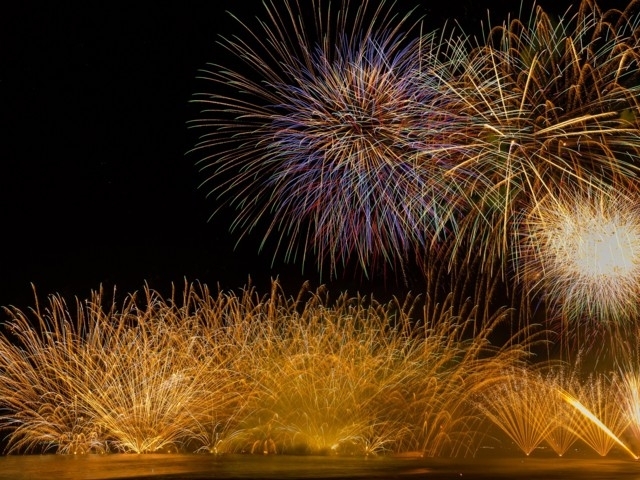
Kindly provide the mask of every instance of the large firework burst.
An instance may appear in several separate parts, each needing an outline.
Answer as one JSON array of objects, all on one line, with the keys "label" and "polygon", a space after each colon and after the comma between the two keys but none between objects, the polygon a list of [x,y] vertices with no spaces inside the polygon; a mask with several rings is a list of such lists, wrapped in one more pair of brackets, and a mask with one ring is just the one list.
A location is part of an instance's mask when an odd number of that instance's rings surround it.
[{"label": "large firework burst", "polygon": [[[637,177],[640,148],[640,90],[638,56],[640,49],[640,19],[633,13],[639,2],[633,1],[625,11],[612,10],[602,11],[592,0],[582,0],[576,14],[566,14],[556,21],[538,6],[528,22],[514,19],[490,30],[484,42],[462,56],[457,49],[451,49],[454,58],[464,60],[452,74],[450,61],[441,75],[446,96],[457,96],[458,102],[447,104],[460,115],[449,127],[458,158],[456,169],[469,169],[477,180],[468,196],[476,199],[478,215],[468,215],[459,237],[476,239],[488,265],[504,265],[512,250],[517,217],[550,192],[579,188],[602,188]],[[464,252],[477,252],[472,248]]]},{"label": "large firework burst", "polygon": [[572,324],[588,324],[606,328],[621,325],[640,314],[640,212],[638,208],[637,198],[624,195],[621,190],[616,193],[599,191],[581,193],[568,191],[559,196],[549,195],[534,207],[522,225],[523,246],[518,259],[522,278],[529,291],[540,293],[545,297],[551,311],[570,329]]},{"label": "large firework burst", "polygon": [[[232,228],[242,237],[258,226],[265,229],[263,244],[273,236],[278,251],[288,260],[314,253],[320,266],[328,264],[333,274],[338,266],[355,260],[367,274],[377,264],[396,264],[414,249],[424,250],[429,242],[454,225],[453,215],[465,199],[459,182],[444,178],[448,165],[432,152],[448,150],[443,129],[454,113],[446,114],[441,105],[445,97],[435,93],[439,78],[424,73],[437,69],[427,64],[438,56],[424,53],[440,47],[435,35],[412,35],[420,23],[411,19],[412,13],[394,17],[383,1],[374,7],[365,1],[354,6],[347,0],[336,13],[317,0],[303,10],[297,1],[284,1],[279,8],[273,2],[266,4],[268,21],[260,23],[257,29],[241,23],[249,40],[222,40],[222,45],[245,64],[233,70],[216,64],[201,74],[215,91],[196,95],[195,101],[205,108],[193,125],[206,130],[194,150],[204,157],[199,162],[207,176],[204,185],[221,200],[219,209],[230,205],[238,210]],[[314,11],[314,21],[304,20],[302,12]]]}]

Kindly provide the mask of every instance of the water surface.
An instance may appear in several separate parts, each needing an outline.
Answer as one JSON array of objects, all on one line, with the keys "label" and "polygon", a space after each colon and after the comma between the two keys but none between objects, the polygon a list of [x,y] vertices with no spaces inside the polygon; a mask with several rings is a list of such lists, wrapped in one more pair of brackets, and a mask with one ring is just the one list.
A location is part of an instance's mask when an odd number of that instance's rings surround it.
[{"label": "water surface", "polygon": [[23,480],[57,479],[61,480],[136,479],[163,480],[192,479],[363,479],[367,478],[440,480],[445,479],[522,479],[535,480],[572,479],[609,480],[615,478],[640,480],[640,462],[624,458],[534,458],[530,457],[495,459],[484,458],[476,459],[403,459],[384,457],[366,458],[283,456],[156,454],[111,454],[107,455],[32,455],[0,457],[0,479]]}]

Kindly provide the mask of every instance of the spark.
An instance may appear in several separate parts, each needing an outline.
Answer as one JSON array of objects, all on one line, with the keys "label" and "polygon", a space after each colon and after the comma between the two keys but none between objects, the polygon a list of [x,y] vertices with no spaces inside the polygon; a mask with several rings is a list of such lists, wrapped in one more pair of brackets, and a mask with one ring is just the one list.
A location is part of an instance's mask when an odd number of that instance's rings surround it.
[{"label": "spark", "polygon": [[639,457],[635,454],[621,441],[619,437],[612,432],[604,423],[577,399],[567,392],[559,392],[563,399],[579,411],[591,422],[595,425],[633,458],[637,461]]},{"label": "spark", "polygon": [[606,326],[616,324],[623,325],[636,316],[639,311],[637,299],[640,292],[640,214],[633,196],[625,195],[623,191],[573,192],[569,190],[562,193],[559,197],[549,196],[539,202],[524,221],[522,229],[523,246],[517,261],[522,277],[530,292],[539,292],[545,295],[552,308],[559,311],[564,323],[584,322]]}]

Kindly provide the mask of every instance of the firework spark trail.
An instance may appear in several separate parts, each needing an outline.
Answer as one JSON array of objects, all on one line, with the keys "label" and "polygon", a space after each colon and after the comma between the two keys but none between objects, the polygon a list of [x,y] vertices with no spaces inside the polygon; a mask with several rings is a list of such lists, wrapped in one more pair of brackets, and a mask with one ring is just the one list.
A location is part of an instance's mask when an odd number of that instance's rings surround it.
[{"label": "firework spark trail", "polygon": [[616,389],[619,394],[619,400],[629,425],[629,433],[634,442],[636,452],[640,444],[640,364],[638,363],[640,347],[638,327],[634,326],[627,335],[619,337],[616,350],[614,370],[618,373],[614,378],[616,385]]},{"label": "firework spark trail", "polygon": [[[157,294],[146,290],[146,308],[139,308],[135,295],[128,298],[121,309],[103,310],[103,292],[95,293],[86,304],[77,303],[75,319],[60,296],[50,296],[48,308],[41,310],[39,306],[28,315],[17,309],[6,309],[12,319],[9,325],[13,338],[1,337],[1,381],[3,413],[1,424],[10,429],[8,451],[55,450],[60,453],[85,453],[115,450],[140,452],[176,450],[196,429],[206,415],[229,416],[239,403],[236,396],[243,394],[216,353],[222,348],[204,350],[197,349],[198,336],[187,336],[196,325],[183,315],[176,315],[173,306],[165,303]],[[194,356],[199,350],[200,356],[194,365]]]},{"label": "firework spark trail", "polygon": [[563,391],[559,392],[563,399],[582,413],[586,421],[581,422],[576,426],[579,437],[602,456],[606,456],[614,444],[618,444],[621,448],[637,460],[638,458],[620,438],[621,433],[625,430],[628,424],[627,419],[621,414],[622,410],[616,401],[607,398],[602,376],[590,377],[582,392],[582,399],[588,402],[587,406],[571,394]]},{"label": "firework spark trail", "polygon": [[306,303],[303,310],[296,312],[276,297],[266,301],[276,303],[273,309],[278,313],[263,322],[263,338],[252,344],[251,362],[246,367],[259,387],[244,428],[236,431],[226,444],[230,450],[324,453],[373,454],[385,451],[419,451],[428,456],[468,454],[473,451],[476,440],[474,426],[480,422],[468,406],[470,397],[491,386],[504,366],[522,361],[526,355],[526,348],[516,342],[502,349],[492,349],[487,339],[495,326],[506,319],[504,310],[485,322],[485,326],[472,333],[477,309],[448,303],[430,307],[421,327],[415,328],[410,316],[414,304],[410,301],[401,306],[370,304],[360,297],[352,298],[342,295],[331,309],[317,297]]},{"label": "firework spark trail", "polygon": [[431,51],[440,48],[437,36],[418,34],[417,22],[410,21],[411,14],[393,16],[383,1],[376,7],[365,1],[356,8],[348,2],[337,14],[324,13],[324,3],[314,1],[315,25],[307,24],[298,16],[299,3],[286,1],[283,9],[267,4],[268,22],[260,22],[259,33],[240,22],[249,40],[225,40],[221,43],[232,55],[245,61],[251,75],[216,65],[201,74],[217,91],[231,85],[233,93],[199,93],[193,101],[203,106],[202,115],[191,124],[206,131],[193,151],[205,157],[198,162],[208,176],[203,185],[221,200],[220,208],[230,205],[239,211],[231,229],[240,231],[240,239],[258,226],[266,225],[263,246],[269,237],[276,237],[276,253],[283,252],[286,259],[306,258],[312,251],[321,267],[328,264],[332,275],[342,265],[354,261],[367,273],[380,263],[396,265],[415,249],[423,250],[444,231],[455,227],[455,211],[464,209],[465,197],[460,178],[447,178],[446,151],[450,141],[442,132],[455,114],[441,106],[448,100],[436,89],[440,80],[427,74],[439,57]]},{"label": "firework spark trail", "polygon": [[419,358],[424,363],[419,371],[429,373],[420,379],[424,393],[417,400],[419,416],[410,420],[410,425],[421,420],[423,425],[421,450],[428,456],[439,456],[446,452],[451,456],[473,453],[469,446],[477,443],[478,428],[483,419],[478,411],[473,408],[473,398],[493,389],[502,380],[505,366],[517,367],[523,365],[532,347],[539,341],[538,334],[530,325],[517,332],[499,348],[491,343],[490,336],[498,326],[509,320],[509,310],[501,309],[484,318],[480,309],[468,300],[458,303],[452,294],[443,303],[431,303],[428,299],[424,309],[424,337],[417,336],[421,341]]},{"label": "firework spark trail", "polygon": [[634,458],[638,458],[624,442],[622,438],[631,420],[632,413],[629,408],[633,399],[627,384],[620,384],[620,379],[614,374],[593,373],[581,380],[577,364],[570,368],[565,364],[542,364],[537,365],[539,369],[529,365],[524,368],[511,368],[493,387],[482,392],[477,396],[478,406],[484,417],[501,429],[527,456],[545,440],[559,456],[563,456],[576,441],[580,440],[601,456],[606,456],[616,444]]},{"label": "firework spark trail", "polygon": [[622,377],[619,380],[620,397],[624,406],[625,413],[629,424],[630,429],[636,442],[640,439],[640,375],[631,371],[623,373]]},{"label": "firework spark trail", "polygon": [[11,428],[8,445],[9,451],[30,450],[40,447],[46,450],[52,448],[64,453],[71,453],[91,451],[105,451],[106,447],[90,417],[74,395],[75,388],[90,377],[93,364],[90,345],[83,345],[75,333],[86,329],[89,342],[97,338],[85,324],[84,310],[78,304],[78,315],[75,323],[63,299],[51,296],[49,308],[41,309],[39,304],[32,310],[36,318],[32,324],[28,314],[15,310],[11,312],[12,320],[9,324],[10,338],[2,336],[2,365],[1,374],[2,402],[5,413],[2,417],[2,423]]},{"label": "firework spark trail", "polygon": [[[522,209],[532,209],[543,196],[569,188],[587,188],[602,189],[615,185],[629,185],[636,177],[640,166],[636,160],[640,152],[638,58],[640,22],[634,12],[635,0],[624,13],[614,10],[602,11],[591,1],[583,0],[576,14],[563,16],[556,22],[538,6],[528,22],[514,19],[490,30],[484,43],[475,47],[455,46],[445,53],[464,60],[454,76],[446,66],[440,76],[448,98],[457,97],[459,101],[448,103],[459,115],[449,128],[460,148],[450,153],[460,158],[452,170],[469,169],[478,182],[467,184],[474,188],[466,196],[477,199],[477,215],[467,215],[467,221],[459,225],[460,238],[476,238],[488,266],[497,264],[503,267],[512,252],[516,221]],[[459,53],[460,48],[470,50],[466,57]]]},{"label": "firework spark trail", "polygon": [[484,415],[499,428],[528,456],[548,437],[556,427],[555,406],[549,398],[553,398],[552,391],[537,372],[524,368],[509,370],[502,376],[503,380],[496,383],[495,387],[483,393],[480,397],[478,407]]},{"label": "firework spark trail", "polygon": [[[304,288],[296,298],[286,298],[275,281],[270,296],[259,297],[251,287],[238,294],[220,292],[212,296],[206,287],[186,286],[182,301],[174,295],[169,302],[147,289],[141,300],[132,294],[120,309],[103,310],[104,300],[99,294],[86,303],[78,302],[75,319],[60,296],[50,297],[50,308],[34,308],[35,329],[29,315],[10,308],[12,338],[0,337],[0,384],[3,413],[1,419],[12,452],[53,448],[60,453],[177,450],[296,452],[358,454],[416,451],[429,456],[473,454],[484,418],[493,420],[529,451],[544,438],[553,442],[552,433],[562,426],[574,434],[554,447],[561,450],[577,437],[605,456],[631,421],[621,383],[594,376],[581,384],[522,370],[536,337],[530,327],[498,348],[489,341],[494,329],[508,318],[506,309],[489,318],[476,318],[480,311],[468,301],[458,305],[453,294],[443,304],[425,302],[423,320],[416,323],[414,299],[388,305],[344,294],[331,304],[322,289],[309,296]],[[565,391],[592,414],[576,418],[554,404],[550,391]],[[472,408],[478,398],[486,399],[480,409]],[[529,424],[537,419],[545,422],[534,428]],[[517,386],[505,390],[500,385]]]},{"label": "firework spark trail", "polygon": [[166,300],[147,288],[143,295],[129,295],[120,308],[103,309],[106,299],[98,292],[86,303],[78,302],[75,317],[60,296],[49,297],[50,307],[27,314],[16,308],[7,309],[12,336],[0,336],[0,427],[7,432],[10,452],[54,449],[58,453],[185,451],[229,452],[233,451],[364,454],[415,451],[431,456],[468,454],[475,450],[477,413],[469,409],[470,397],[492,386],[497,373],[526,359],[531,332],[522,332],[522,342],[508,342],[498,349],[488,340],[495,328],[506,319],[506,310],[488,319],[476,319],[477,309],[468,304],[425,305],[425,317],[417,325],[412,314],[417,306],[415,298],[383,305],[361,296],[351,297],[344,294],[331,304],[323,289],[312,294],[305,289],[295,298],[285,297],[276,281],[270,295],[260,298],[251,287],[239,294],[221,292],[212,296],[205,287],[185,285],[185,294]]}]

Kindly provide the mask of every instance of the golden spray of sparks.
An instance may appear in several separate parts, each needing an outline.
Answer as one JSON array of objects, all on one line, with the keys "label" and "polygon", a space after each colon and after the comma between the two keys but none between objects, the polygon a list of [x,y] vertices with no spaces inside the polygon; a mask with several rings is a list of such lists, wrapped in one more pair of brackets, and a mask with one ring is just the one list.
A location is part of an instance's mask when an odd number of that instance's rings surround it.
[{"label": "golden spray of sparks", "polygon": [[451,296],[438,306],[426,301],[422,317],[415,298],[383,304],[360,296],[342,295],[331,303],[323,289],[312,292],[303,287],[298,297],[287,298],[274,281],[270,295],[260,296],[250,287],[240,294],[222,291],[213,296],[205,286],[187,285],[168,299],[147,288],[143,295],[129,295],[120,307],[103,308],[109,303],[101,291],[85,302],[77,302],[75,315],[60,296],[50,296],[48,304],[26,313],[14,307],[5,309],[10,318],[0,339],[0,428],[6,431],[9,453],[52,450],[59,453],[146,452],[185,451],[367,455],[413,451],[425,456],[466,455],[477,449],[479,417],[471,404],[471,397],[491,387],[508,366],[522,363],[527,354],[527,335],[500,348],[490,343],[491,332],[508,317],[506,309],[485,319],[469,301],[459,305]]},{"label": "golden spray of sparks", "polygon": [[576,398],[570,394],[565,392],[560,392],[563,399],[582,413],[586,419],[588,419],[590,423],[597,426],[604,434],[617,444],[633,458],[637,460],[639,457],[630,450],[611,429],[606,426],[598,417],[587,408]]}]

